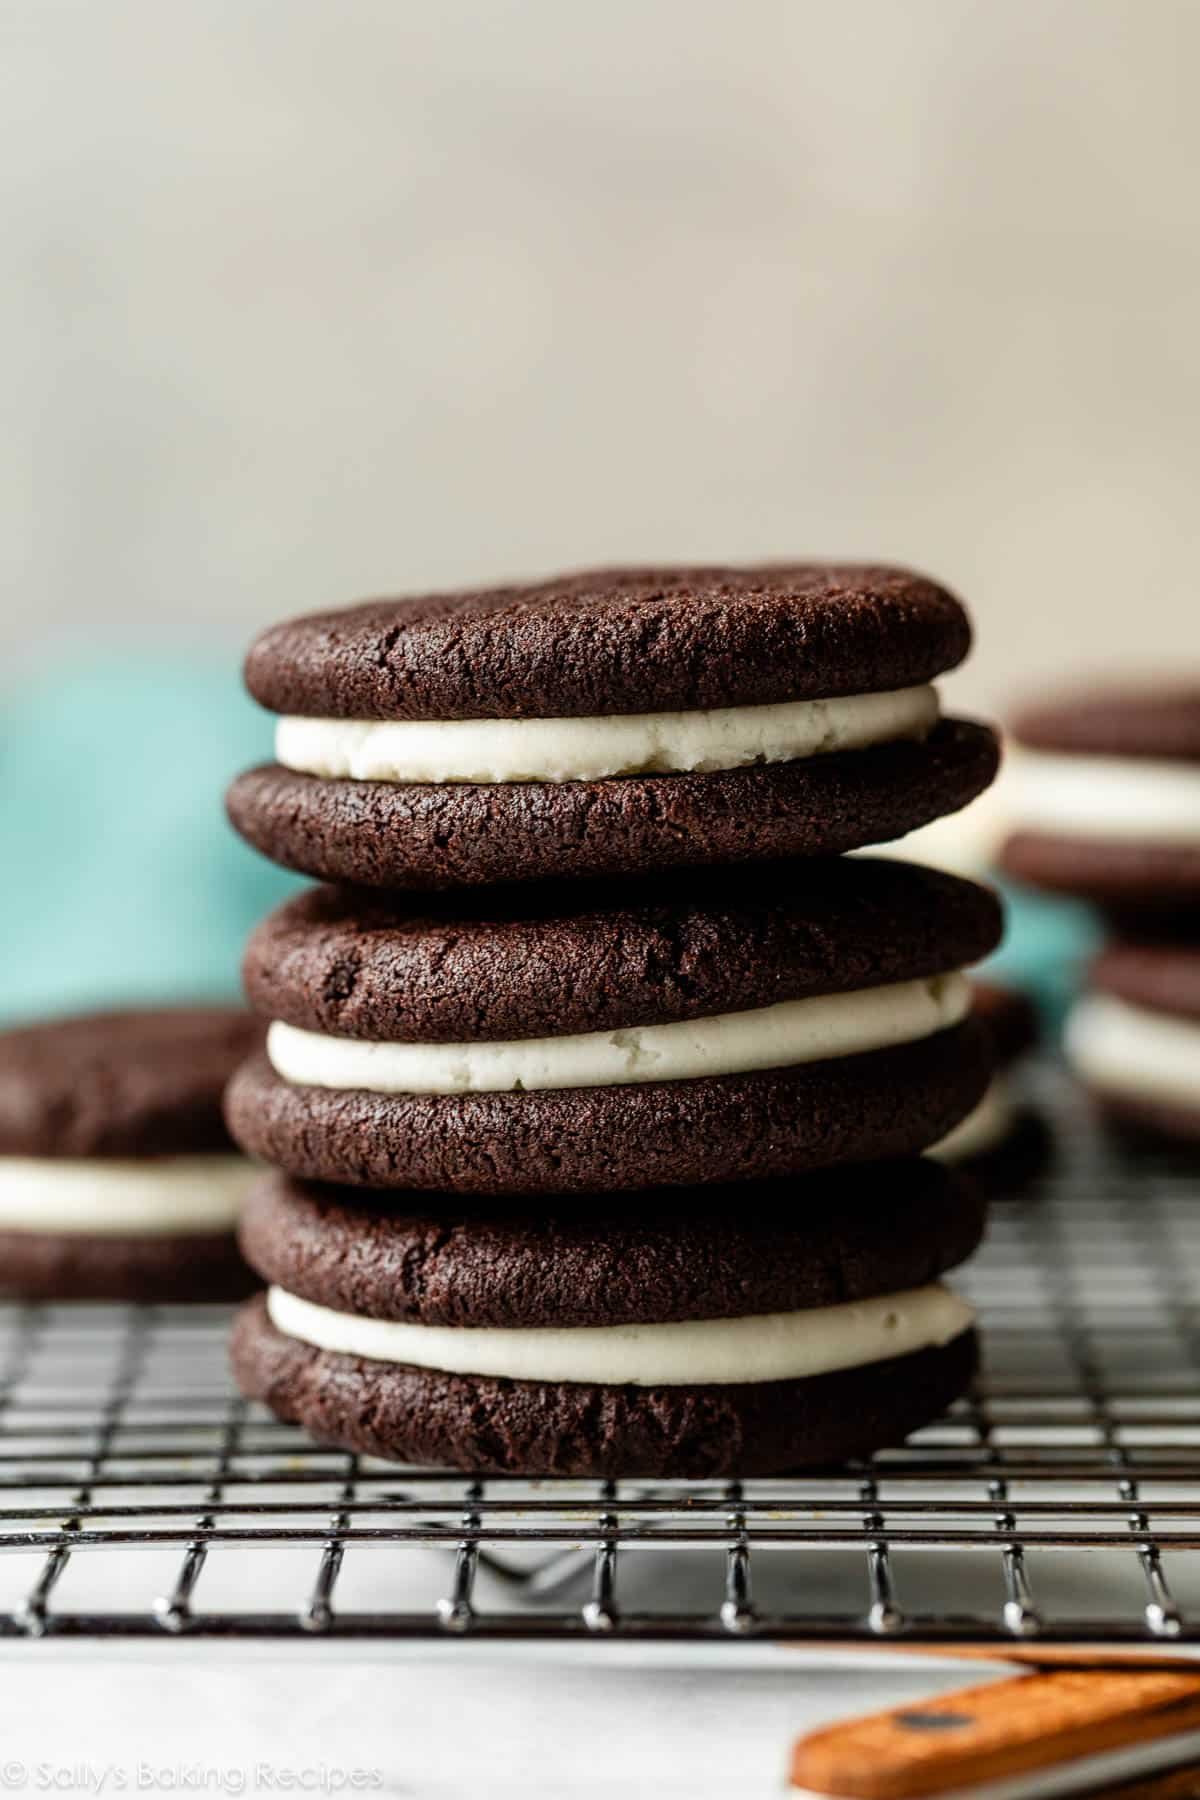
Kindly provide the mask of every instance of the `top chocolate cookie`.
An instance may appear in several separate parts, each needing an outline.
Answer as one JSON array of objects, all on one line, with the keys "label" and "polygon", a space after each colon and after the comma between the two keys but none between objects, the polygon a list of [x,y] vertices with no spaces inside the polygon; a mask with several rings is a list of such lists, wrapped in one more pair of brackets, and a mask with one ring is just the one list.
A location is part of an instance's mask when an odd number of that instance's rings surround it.
[{"label": "top chocolate cookie", "polygon": [[1099,688],[1055,696],[1025,705],[1013,717],[1011,730],[1016,741],[1033,749],[1091,756],[1163,759],[1170,761],[1200,761],[1200,678],[1186,684],[1165,676],[1161,684]]},{"label": "top chocolate cookie", "polygon": [[263,1028],[252,1015],[238,1008],[174,1007],[80,1015],[22,1026],[0,1033],[0,1155],[55,1157],[139,1157],[229,1150],[232,1146],[220,1112],[223,1089],[234,1069],[262,1040]]},{"label": "top chocolate cookie", "polygon": [[749,881],[740,869],[661,877],[648,890],[625,883],[551,884],[489,890],[486,896],[423,901],[328,887],[306,890],[270,913],[250,937],[243,966],[247,994],[256,1012],[303,1029],[344,1037],[415,1042],[471,1041],[622,1030],[928,978],[978,961],[997,946],[1003,925],[995,893],[972,882],[897,860],[863,858],[763,865]]},{"label": "top chocolate cookie", "polygon": [[278,624],[261,634],[248,654],[245,677],[251,693],[271,711],[317,717],[410,720],[527,719],[719,708],[882,691],[919,685],[962,661],[970,646],[970,627],[964,609],[950,593],[922,576],[882,566],[797,564],[738,569],[670,567],[586,572],[534,584],[368,603]]}]

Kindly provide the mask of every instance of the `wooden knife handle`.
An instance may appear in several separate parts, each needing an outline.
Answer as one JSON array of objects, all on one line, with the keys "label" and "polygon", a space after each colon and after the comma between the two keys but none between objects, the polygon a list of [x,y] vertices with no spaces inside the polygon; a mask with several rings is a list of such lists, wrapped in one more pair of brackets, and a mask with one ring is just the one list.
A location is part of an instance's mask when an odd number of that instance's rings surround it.
[{"label": "wooden knife handle", "polygon": [[1200,1673],[1112,1671],[1062,1669],[1015,1677],[825,1728],[796,1741],[789,1774],[792,1785],[856,1800],[904,1800],[995,1780],[1200,1727]]}]

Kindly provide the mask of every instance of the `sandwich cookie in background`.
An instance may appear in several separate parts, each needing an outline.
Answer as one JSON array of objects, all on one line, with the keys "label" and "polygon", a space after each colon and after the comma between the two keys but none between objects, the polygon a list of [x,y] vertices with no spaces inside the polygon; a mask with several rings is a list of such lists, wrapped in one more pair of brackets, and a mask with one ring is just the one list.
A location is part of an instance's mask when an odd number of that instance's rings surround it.
[{"label": "sandwich cookie in background", "polygon": [[768,1179],[827,1166],[909,1156],[940,1140],[982,1099],[990,1074],[990,1047],[962,970],[991,952],[1001,935],[1000,903],[986,887],[894,860],[844,859],[784,862],[663,877],[650,884],[563,883],[454,896],[385,896],[325,887],[306,892],[272,913],[251,937],[243,966],[250,1004],[270,1024],[265,1047],[236,1074],[226,1096],[231,1133],[247,1151],[299,1177],[373,1188],[427,1190],[450,1195],[566,1194]]},{"label": "sandwich cookie in background", "polygon": [[937,1159],[968,1168],[973,1178],[980,1179],[993,1197],[1019,1184],[1045,1162],[1050,1146],[1049,1131],[1042,1117],[1021,1100],[1014,1077],[1022,1058],[1035,1048],[1040,1034],[1037,1013],[1030,996],[1006,983],[972,977],[972,1015],[985,1028],[993,1050],[995,1073],[980,1103],[928,1153]]},{"label": "sandwich cookie in background", "polygon": [[893,567],[785,565],[740,569],[671,567],[593,572],[522,586],[371,603],[278,624],[256,640],[245,663],[249,691],[279,718],[275,762],[239,776],[227,796],[231,819],[242,835],[275,862],[335,882],[426,890],[833,854],[891,839],[965,805],[993,779],[998,749],[986,726],[941,717],[934,679],[964,659],[971,629],[959,601],[932,581]]},{"label": "sandwich cookie in background", "polygon": [[630,1198],[448,1213],[437,1196],[384,1197],[268,1176],[254,1190],[241,1226],[244,1254],[270,1287],[238,1314],[231,1353],[241,1391],[329,1444],[407,1462],[528,1475],[697,1477],[766,1474],[869,1453],[935,1418],[968,1385],[978,1354],[971,1310],[939,1278],[972,1252],[983,1230],[983,1202],[939,1164],[913,1159],[757,1186],[649,1193]]},{"label": "sandwich cookie in background", "polygon": [[238,1210],[256,1172],[231,1142],[222,1118],[221,1094],[231,1072],[261,1041],[261,1025],[246,1011],[220,1008],[171,1008],[90,1014],[27,1025],[0,1033],[0,1294],[44,1299],[195,1300],[241,1296],[250,1286],[234,1239]]},{"label": "sandwich cookie in background", "polygon": [[1006,773],[1004,798],[1010,826],[998,860],[1005,873],[1029,885],[1082,899],[1127,919],[1173,921],[1194,932],[1200,919],[1200,676],[1182,685],[1174,677],[1140,688],[1097,689],[1024,708],[1012,723],[1015,751]]},{"label": "sandwich cookie in background", "polygon": [[1114,943],[1091,964],[1085,990],[1068,1019],[1066,1031],[1067,1059],[1105,1113],[1116,1122],[1158,1136],[1200,1145],[1200,933],[1191,945],[1158,940]]}]

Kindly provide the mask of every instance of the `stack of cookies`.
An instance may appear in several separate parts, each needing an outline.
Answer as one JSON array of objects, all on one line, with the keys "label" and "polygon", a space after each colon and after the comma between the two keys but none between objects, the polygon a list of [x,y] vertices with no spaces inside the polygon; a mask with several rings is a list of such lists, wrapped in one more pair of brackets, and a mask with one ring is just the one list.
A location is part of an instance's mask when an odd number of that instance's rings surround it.
[{"label": "stack of cookies", "polygon": [[1006,872],[1030,885],[1090,902],[1104,919],[1111,940],[1087,972],[1086,991],[1067,1022],[1066,1047],[1072,1063],[1105,1112],[1120,1122],[1191,1143],[1200,1140],[1200,685],[1166,677],[1158,684],[1065,695],[1027,708],[1014,721],[1015,756],[1009,786],[1013,828],[999,858]]},{"label": "stack of cookies", "polygon": [[268,855],[325,881],[273,913],[252,937],[244,968],[252,1006],[270,1022],[266,1046],[232,1080],[226,1116],[241,1145],[275,1166],[244,1214],[242,1249],[268,1286],[238,1317],[232,1354],[241,1388],[331,1444],[404,1460],[528,1474],[697,1476],[770,1472],[864,1453],[934,1417],[969,1381],[977,1349],[970,1309],[939,1280],[978,1243],[983,1206],[946,1165],[921,1157],[977,1105],[989,1081],[989,1047],[961,971],[998,942],[1000,910],[989,890],[930,869],[839,854],[896,836],[970,800],[994,775],[996,744],[986,727],[941,718],[931,678],[960,661],[970,642],[964,611],[942,588],[899,570],[809,567],[614,571],[535,586],[364,606],[283,624],[258,639],[246,664],[251,692],[281,715],[276,763],[238,778],[228,801],[235,825]]}]

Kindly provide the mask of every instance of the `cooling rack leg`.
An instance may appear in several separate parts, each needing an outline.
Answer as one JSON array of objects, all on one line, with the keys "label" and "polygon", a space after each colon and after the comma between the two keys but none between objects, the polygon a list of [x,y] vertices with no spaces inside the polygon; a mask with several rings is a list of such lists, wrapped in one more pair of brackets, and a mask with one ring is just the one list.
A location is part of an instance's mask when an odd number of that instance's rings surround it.
[{"label": "cooling rack leg", "polygon": [[904,1628],[903,1614],[895,1603],[889,1549],[883,1534],[885,1527],[883,1515],[871,1505],[879,1498],[876,1481],[868,1480],[862,1484],[861,1498],[873,1508],[864,1515],[864,1529],[871,1534],[881,1534],[869,1543],[867,1552],[870,1598],[868,1610],[868,1626],[873,1633],[882,1636],[894,1635]]},{"label": "cooling rack leg", "polygon": [[[1034,1603],[1026,1571],[1023,1545],[1013,1544],[1002,1548],[1003,1577],[1006,1596],[1002,1611],[1004,1627],[1009,1634],[1023,1638],[1035,1637],[1041,1629],[1042,1621]],[[995,1523],[997,1530],[1007,1533],[1016,1532],[1016,1519],[1009,1510],[998,1513]],[[989,1483],[989,1496],[994,1502],[1003,1503],[1007,1497],[1007,1482],[997,1480]]]},{"label": "cooling rack leg", "polygon": [[750,1549],[747,1541],[745,1512],[741,1506],[742,1488],[739,1482],[730,1485],[727,1498],[735,1504],[726,1521],[728,1529],[733,1540],[727,1549],[725,1595],[720,1611],[721,1625],[733,1636],[749,1635],[757,1626],[757,1618],[752,1599]]},{"label": "cooling rack leg", "polygon": [[[475,1535],[459,1543],[456,1553],[453,1582],[451,1594],[437,1602],[437,1618],[444,1629],[459,1633],[467,1632],[474,1622],[473,1590],[478,1564],[479,1546]],[[482,1526],[479,1512],[468,1509],[461,1520],[463,1528],[474,1535]],[[468,1501],[479,1501],[483,1496],[483,1485],[475,1482],[468,1490]]]},{"label": "cooling rack leg", "polygon": [[[613,1631],[617,1624],[616,1583],[618,1518],[614,1512],[604,1512],[598,1520],[599,1529],[606,1534],[596,1550],[591,1597],[583,1608],[582,1615],[585,1626],[591,1633],[602,1634]],[[603,1496],[607,1499],[615,1499],[615,1484],[604,1483]]]}]

